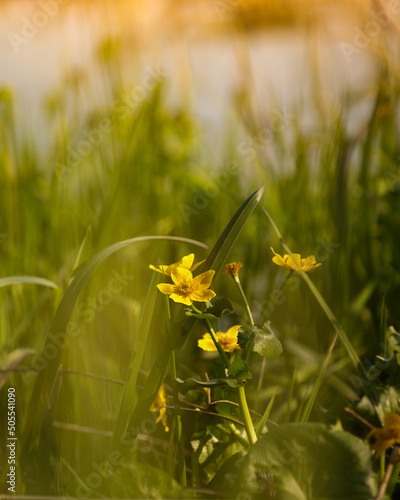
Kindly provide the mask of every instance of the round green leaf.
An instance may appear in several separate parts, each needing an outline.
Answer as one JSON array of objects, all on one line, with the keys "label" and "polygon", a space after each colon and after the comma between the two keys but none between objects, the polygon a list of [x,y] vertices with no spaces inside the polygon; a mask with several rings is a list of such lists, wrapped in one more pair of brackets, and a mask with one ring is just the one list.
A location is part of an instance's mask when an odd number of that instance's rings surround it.
[{"label": "round green leaf", "polygon": [[[273,428],[258,441],[249,452],[236,485],[236,493],[234,497],[249,500],[265,499],[270,496],[278,500],[367,500],[373,497],[376,492],[371,467],[371,452],[364,442],[351,434],[341,431],[331,431],[321,424],[294,423]],[[236,496],[240,487],[241,497]]]}]

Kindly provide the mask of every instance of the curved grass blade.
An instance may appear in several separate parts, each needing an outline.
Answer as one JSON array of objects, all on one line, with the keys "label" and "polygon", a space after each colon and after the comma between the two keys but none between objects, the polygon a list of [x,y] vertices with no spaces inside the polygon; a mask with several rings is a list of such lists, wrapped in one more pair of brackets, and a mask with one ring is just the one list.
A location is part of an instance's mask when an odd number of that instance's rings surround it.
[{"label": "curved grass blade", "polygon": [[51,281],[44,278],[33,276],[10,276],[8,277],[0,278],[0,288],[2,287],[19,284],[34,284],[48,287],[56,289],[61,288],[57,284]]},{"label": "curved grass blade", "polygon": [[[191,331],[198,318],[187,317],[185,313],[185,306],[181,308],[172,326],[170,335],[165,337],[151,371],[147,379],[124,435],[122,441],[120,450],[125,454],[129,452],[128,444],[132,444],[140,431],[141,425],[146,418],[150,407],[157,394],[167,372],[169,358],[173,350],[177,353],[181,348]],[[222,233],[203,264],[199,269],[199,274],[211,269],[215,270],[214,280],[220,272],[229,253],[245,224],[260,200],[265,188],[264,186],[255,192],[245,201],[234,215]]]},{"label": "curved grass blade", "polygon": [[[60,361],[65,342],[65,337],[70,331],[70,318],[80,293],[90,277],[100,264],[115,252],[132,244],[150,240],[170,240],[183,242],[196,245],[205,248],[209,248],[202,243],[186,238],[162,236],[142,236],[118,242],[107,247],[94,256],[78,270],[74,279],[65,292],[54,317],[44,345],[43,354],[44,365],[36,377],[29,406],[27,412],[24,435],[26,448],[24,453],[28,455],[30,451],[37,448],[44,414],[48,405],[52,382],[61,363]],[[55,356],[49,360],[45,354],[49,346]],[[57,344],[53,341],[56,334]]]},{"label": "curved grass blade", "polygon": [[31,354],[35,354],[36,352],[35,350],[27,348],[17,348],[11,352],[4,358],[0,364],[0,391],[13,371],[25,357]]}]

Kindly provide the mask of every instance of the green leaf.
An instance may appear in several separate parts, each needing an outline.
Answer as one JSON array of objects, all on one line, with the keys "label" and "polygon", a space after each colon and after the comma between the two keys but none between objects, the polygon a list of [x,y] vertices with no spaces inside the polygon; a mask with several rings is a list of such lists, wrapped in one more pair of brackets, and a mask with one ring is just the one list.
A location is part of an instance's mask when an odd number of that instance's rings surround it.
[{"label": "green leaf", "polygon": [[232,314],[233,312],[233,307],[229,300],[225,298],[221,297],[215,297],[210,301],[213,305],[205,310],[201,313],[196,313],[190,308],[186,308],[186,315],[189,316],[195,317],[199,319],[216,319],[220,318],[225,315]]},{"label": "green leaf", "polygon": [[0,278],[0,287],[2,287],[19,284],[34,284],[52,288],[57,289],[61,288],[57,284],[53,282],[43,278],[34,276],[10,276],[8,277]]},{"label": "green leaf", "polygon": [[373,497],[375,489],[374,478],[371,466],[371,452],[362,440],[346,432],[340,431],[331,431],[321,424],[292,423],[272,428],[267,434],[263,435],[251,449],[241,466],[240,474],[232,490],[237,495],[239,491],[252,499],[257,500],[272,496],[278,500],[308,500],[312,499],[335,500],[365,500]]},{"label": "green leaf", "polygon": [[252,352],[255,352],[265,357],[271,361],[275,360],[282,354],[283,350],[282,345],[267,322],[261,327],[245,325],[240,328],[238,332],[238,343],[242,349],[248,350]]},{"label": "green leaf", "polygon": [[184,380],[177,378],[176,382],[181,386],[185,386],[185,388],[182,387],[183,392],[194,389],[205,388],[210,388],[223,385],[227,385],[226,383],[226,379],[215,379],[204,381],[199,380],[197,377],[195,377]]},{"label": "green leaf", "polygon": [[233,378],[239,381],[243,381],[252,378],[249,365],[247,362],[237,357],[230,366],[228,370],[228,375]]},{"label": "green leaf", "polygon": [[[178,353],[191,331],[197,319],[193,317],[187,317],[185,313],[185,308],[182,306],[175,320],[171,326],[170,336],[163,341],[150,373],[146,381],[135,408],[127,430],[127,436],[136,436],[140,429],[140,425],[147,415],[150,407],[163,381],[168,369],[168,363],[172,349]],[[242,205],[234,215],[224,230],[209,254],[206,260],[199,269],[199,274],[211,269],[215,270],[214,281],[223,267],[228,255],[240,233],[243,227],[259,202],[264,191],[264,186],[249,197]]]},{"label": "green leaf", "polygon": [[183,488],[166,472],[162,470],[143,463],[123,463],[120,466],[120,456],[116,466],[111,466],[109,470],[104,472],[104,478],[106,478],[101,486],[92,490],[82,488],[80,492],[85,497],[99,496],[106,498],[165,499],[183,499],[187,500],[194,497],[189,490]]},{"label": "green leaf", "polygon": [[211,301],[212,306],[211,307],[207,309],[207,312],[212,314],[217,318],[219,318],[225,315],[232,314],[233,312],[233,307],[230,301],[224,297],[214,297]]},{"label": "green leaf", "polygon": [[197,377],[190,378],[185,380],[178,378],[176,379],[177,383],[181,386],[184,392],[195,389],[204,388],[210,388],[220,386],[240,387],[246,380],[251,378],[249,366],[246,362],[238,358],[231,365],[228,371],[228,377],[202,381]]}]

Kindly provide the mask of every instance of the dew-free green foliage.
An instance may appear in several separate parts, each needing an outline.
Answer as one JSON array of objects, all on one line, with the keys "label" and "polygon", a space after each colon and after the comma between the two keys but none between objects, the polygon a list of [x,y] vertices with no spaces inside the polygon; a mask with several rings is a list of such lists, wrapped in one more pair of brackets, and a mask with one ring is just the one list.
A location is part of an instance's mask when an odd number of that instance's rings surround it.
[{"label": "dew-free green foliage", "polygon": [[[6,429],[6,389],[16,388],[18,445],[17,494],[130,498],[213,498],[225,489],[250,500],[276,491],[276,498],[372,499],[384,475],[363,441],[369,429],[343,412],[347,405],[377,427],[388,410],[398,412],[399,374],[400,229],[399,112],[398,61],[394,58],[382,57],[368,88],[355,94],[350,91],[336,95],[334,114],[322,104],[323,87],[315,70],[312,93],[290,110],[292,119],[276,129],[269,144],[260,143],[260,133],[273,115],[274,101],[255,110],[249,93],[232,99],[232,106],[247,118],[227,124],[223,144],[218,153],[188,104],[167,105],[168,78],[160,78],[139,105],[122,113],[119,106],[127,84],[118,73],[118,50],[94,63],[105,80],[90,89],[84,79],[67,80],[46,102],[46,140],[17,119],[13,88],[0,90],[0,424]],[[235,323],[250,326],[241,298],[229,275],[219,274],[225,262],[243,261],[239,276],[258,329],[268,320],[284,353],[272,361],[252,352],[244,362],[237,351],[228,371],[215,354],[201,351],[196,342],[206,332],[204,317],[223,332]],[[213,309],[199,315],[171,302],[171,322],[167,318],[164,298],[155,287],[157,277],[148,264],[170,264],[193,252],[197,261],[207,259],[195,273],[216,270],[212,288],[217,294]],[[315,256],[322,265],[308,275],[346,334],[332,344],[336,330],[302,277],[293,275],[280,290],[288,271],[272,263],[271,245],[278,253],[286,253],[261,207],[267,208],[292,252]],[[67,151],[76,150],[84,130],[95,130],[104,119],[113,125],[89,154],[72,161]],[[238,387],[244,390],[259,440],[251,449],[238,406]],[[149,409],[162,383],[166,387],[169,434]],[[180,413],[185,463],[189,489],[178,484],[179,454],[173,415]],[[283,443],[297,443],[295,460],[280,468]],[[361,104],[369,111],[356,132],[348,125]],[[103,85],[109,96],[86,109],[80,101],[102,94]],[[1,468],[6,467],[6,449],[0,448]],[[387,492],[396,491],[396,477],[391,478]],[[172,377],[174,358],[179,384]],[[0,489],[6,491],[5,477],[1,475]],[[304,116],[311,118],[307,127],[301,123]]]}]

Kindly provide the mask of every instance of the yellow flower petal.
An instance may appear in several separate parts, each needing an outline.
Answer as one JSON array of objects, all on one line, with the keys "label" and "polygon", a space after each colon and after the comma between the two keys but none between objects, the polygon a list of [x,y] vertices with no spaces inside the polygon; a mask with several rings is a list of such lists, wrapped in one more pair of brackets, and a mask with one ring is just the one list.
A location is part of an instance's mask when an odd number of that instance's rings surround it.
[{"label": "yellow flower petal", "polygon": [[160,284],[158,284],[157,287],[162,293],[166,295],[171,295],[173,292],[174,294],[175,286],[176,285],[162,283]]},{"label": "yellow flower petal", "polygon": [[211,299],[217,295],[211,290],[199,290],[191,294],[192,300],[200,302],[207,302],[211,300]]},{"label": "yellow flower petal", "polygon": [[185,283],[190,282],[193,280],[193,276],[191,272],[189,270],[182,268],[177,268],[171,271],[171,277],[174,283],[178,286]]},{"label": "yellow flower petal", "polygon": [[205,262],[205,259],[203,260],[192,266],[191,266],[189,270],[192,272],[196,269],[202,264]]},{"label": "yellow flower petal", "polygon": [[172,271],[178,268],[186,269],[192,272],[199,266],[204,262],[204,260],[194,265],[193,263],[195,256],[193,253],[183,257],[180,261],[179,261],[170,265],[159,265],[158,268],[153,265],[149,265],[149,268],[164,275],[171,276]]},{"label": "yellow flower petal", "polygon": [[272,247],[270,248],[274,254],[272,261],[276,264],[280,266],[296,272],[301,274],[301,270],[307,272],[321,265],[321,263],[317,263],[314,255],[311,255],[305,258],[301,259],[301,255],[293,252],[292,256],[286,254],[282,257],[274,251]]},{"label": "yellow flower petal", "polygon": [[155,412],[159,411],[159,416],[157,417],[156,422],[162,421],[166,432],[170,431],[169,430],[167,423],[166,406],[165,408],[166,402],[166,395],[164,385],[161,385],[157,395],[150,408],[150,411]]},{"label": "yellow flower petal", "polygon": [[198,340],[198,347],[206,351],[215,351],[217,350],[213,341],[210,334],[208,333],[207,333],[203,335],[203,338]]},{"label": "yellow flower petal", "polygon": [[211,285],[215,272],[214,270],[209,270],[197,276],[193,279],[193,282],[197,285],[198,285],[199,289],[205,289],[209,287]]},{"label": "yellow flower petal", "polygon": [[[233,350],[240,349],[240,347],[237,343],[238,334],[238,330],[242,325],[234,325],[225,332],[216,331],[216,336],[224,351],[228,352],[232,352]],[[203,335],[203,338],[198,341],[198,347],[206,351],[218,351],[214,343],[210,334],[207,333]]]},{"label": "yellow flower petal", "polygon": [[192,305],[193,301],[189,296],[186,297],[178,293],[174,293],[170,295],[170,299],[177,303],[181,303],[189,306]]},{"label": "yellow flower petal", "polygon": [[239,271],[243,265],[241,262],[233,262],[227,264],[222,272],[223,273],[229,274],[234,275],[232,276],[238,275]]},{"label": "yellow flower petal", "polygon": [[169,266],[164,265],[160,265],[159,268],[154,267],[156,266],[150,265],[149,264],[149,268],[153,270],[162,274],[167,274],[166,271],[168,267]]}]

